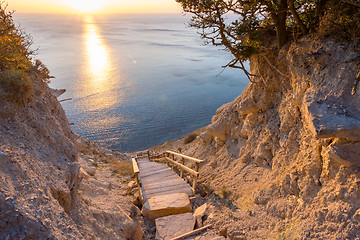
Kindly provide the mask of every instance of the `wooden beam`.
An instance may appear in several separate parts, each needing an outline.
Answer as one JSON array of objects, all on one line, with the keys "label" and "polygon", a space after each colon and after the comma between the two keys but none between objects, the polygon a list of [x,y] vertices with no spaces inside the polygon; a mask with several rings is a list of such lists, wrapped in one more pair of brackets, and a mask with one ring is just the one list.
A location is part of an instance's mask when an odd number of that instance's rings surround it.
[{"label": "wooden beam", "polygon": [[179,168],[184,170],[190,174],[196,177],[199,175],[199,172],[197,172],[190,168],[185,166],[180,163],[177,162],[170,158],[166,157],[166,158],[169,162],[173,163],[179,167]]},{"label": "wooden beam", "polygon": [[193,236],[202,232],[206,230],[206,229],[211,227],[211,225],[207,225],[205,226],[192,231],[179,236],[172,239],[170,240],[180,240]]},{"label": "wooden beam", "polygon": [[205,161],[203,160],[202,160],[191,157],[178,153],[170,151],[166,151],[167,153],[175,155],[189,160],[194,162],[201,163]]}]

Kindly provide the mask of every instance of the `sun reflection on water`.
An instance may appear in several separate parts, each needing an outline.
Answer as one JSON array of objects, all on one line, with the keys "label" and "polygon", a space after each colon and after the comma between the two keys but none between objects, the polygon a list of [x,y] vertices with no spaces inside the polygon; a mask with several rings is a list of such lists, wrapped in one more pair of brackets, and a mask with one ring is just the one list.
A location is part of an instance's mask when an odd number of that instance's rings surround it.
[{"label": "sun reflection on water", "polygon": [[100,85],[102,80],[105,80],[108,76],[111,68],[111,64],[109,56],[109,52],[100,35],[97,26],[93,22],[91,18],[87,17],[85,20],[85,39],[87,55],[88,69],[89,73],[92,75],[92,79]]},{"label": "sun reflection on water", "polygon": [[83,34],[85,46],[85,67],[84,71],[86,79],[85,79],[82,87],[86,96],[88,96],[86,102],[87,110],[92,111],[110,107],[114,105],[118,99],[115,94],[111,94],[111,91],[114,90],[114,75],[116,75],[111,58],[109,50],[103,39],[97,26],[91,17],[86,17],[84,23],[84,34]]}]

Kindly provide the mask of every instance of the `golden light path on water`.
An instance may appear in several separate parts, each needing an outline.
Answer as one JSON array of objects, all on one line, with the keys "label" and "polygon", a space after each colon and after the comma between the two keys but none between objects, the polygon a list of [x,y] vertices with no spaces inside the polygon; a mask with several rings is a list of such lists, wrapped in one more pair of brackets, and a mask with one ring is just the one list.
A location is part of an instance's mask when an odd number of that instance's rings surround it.
[{"label": "golden light path on water", "polygon": [[82,83],[85,95],[89,96],[86,106],[88,111],[96,111],[101,109],[110,107],[118,101],[118,96],[109,93],[114,89],[114,75],[116,75],[114,65],[111,58],[109,49],[103,40],[98,28],[91,17],[86,17],[84,21],[84,39],[86,55],[85,53],[85,60],[84,71],[86,78],[83,83]]},{"label": "golden light path on water", "polygon": [[86,45],[87,57],[88,67],[87,65],[88,70],[91,74],[95,84],[98,83],[99,87],[101,87],[102,80],[106,79],[108,74],[111,67],[108,50],[101,37],[99,33],[96,24],[92,23],[91,18],[87,17],[85,20],[85,39]]},{"label": "golden light path on water", "polygon": [[83,72],[81,80],[79,85],[79,89],[83,97],[81,101],[81,111],[88,113],[82,121],[83,128],[89,132],[100,131],[104,134],[111,129],[117,126],[121,122],[127,121],[123,116],[115,113],[109,113],[114,107],[120,105],[124,99],[124,94],[118,87],[119,85],[123,86],[124,85],[121,73],[119,67],[115,64],[116,60],[111,54],[111,50],[107,45],[96,23],[92,17],[85,17],[83,27],[83,46],[84,55],[82,71]]}]

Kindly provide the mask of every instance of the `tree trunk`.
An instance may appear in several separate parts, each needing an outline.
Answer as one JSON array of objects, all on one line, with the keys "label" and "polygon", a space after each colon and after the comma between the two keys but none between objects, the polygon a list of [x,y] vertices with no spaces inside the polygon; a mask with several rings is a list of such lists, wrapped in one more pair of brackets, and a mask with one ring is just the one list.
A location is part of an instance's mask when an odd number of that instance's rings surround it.
[{"label": "tree trunk", "polygon": [[[275,11],[271,11],[271,17],[273,20],[276,26],[276,30],[278,43],[279,48],[280,48],[287,43],[288,39],[288,34],[286,30],[286,21],[288,9],[287,0],[281,0],[280,4],[279,5],[279,9],[277,12],[277,14]],[[274,8],[272,7],[271,7],[272,9]]]},{"label": "tree trunk", "polygon": [[305,35],[307,33],[307,29],[306,27],[300,18],[297,12],[296,11],[294,4],[294,0],[289,0],[289,9],[294,18],[296,22],[300,27],[303,34]]}]

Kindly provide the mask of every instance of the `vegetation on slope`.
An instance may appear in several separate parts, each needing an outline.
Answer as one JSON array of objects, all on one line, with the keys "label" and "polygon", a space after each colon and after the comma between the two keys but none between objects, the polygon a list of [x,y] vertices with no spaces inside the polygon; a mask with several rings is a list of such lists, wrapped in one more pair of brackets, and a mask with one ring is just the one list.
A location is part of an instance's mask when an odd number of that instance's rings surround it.
[{"label": "vegetation on slope", "polygon": [[35,81],[36,77],[39,77],[46,82],[51,77],[47,68],[38,60],[33,60],[32,57],[35,53],[35,51],[31,50],[32,40],[30,36],[26,34],[15,25],[12,16],[13,12],[7,10],[6,6],[2,3],[0,6],[0,84],[1,90],[12,96],[16,96],[19,99],[25,99],[31,95],[32,81]]},{"label": "vegetation on slope", "polygon": [[[350,40],[359,37],[360,31],[360,0],[257,0],[253,1],[241,0],[176,0],[182,7],[185,12],[194,14],[189,26],[196,28],[200,31],[201,36],[206,42],[214,45],[223,46],[232,54],[234,58],[227,66],[242,69],[250,79],[251,74],[244,67],[243,62],[250,59],[253,55],[271,52],[277,53],[284,45],[292,41],[296,41],[300,37],[315,32],[321,35],[334,35]],[[277,46],[272,42],[278,42]]]}]

